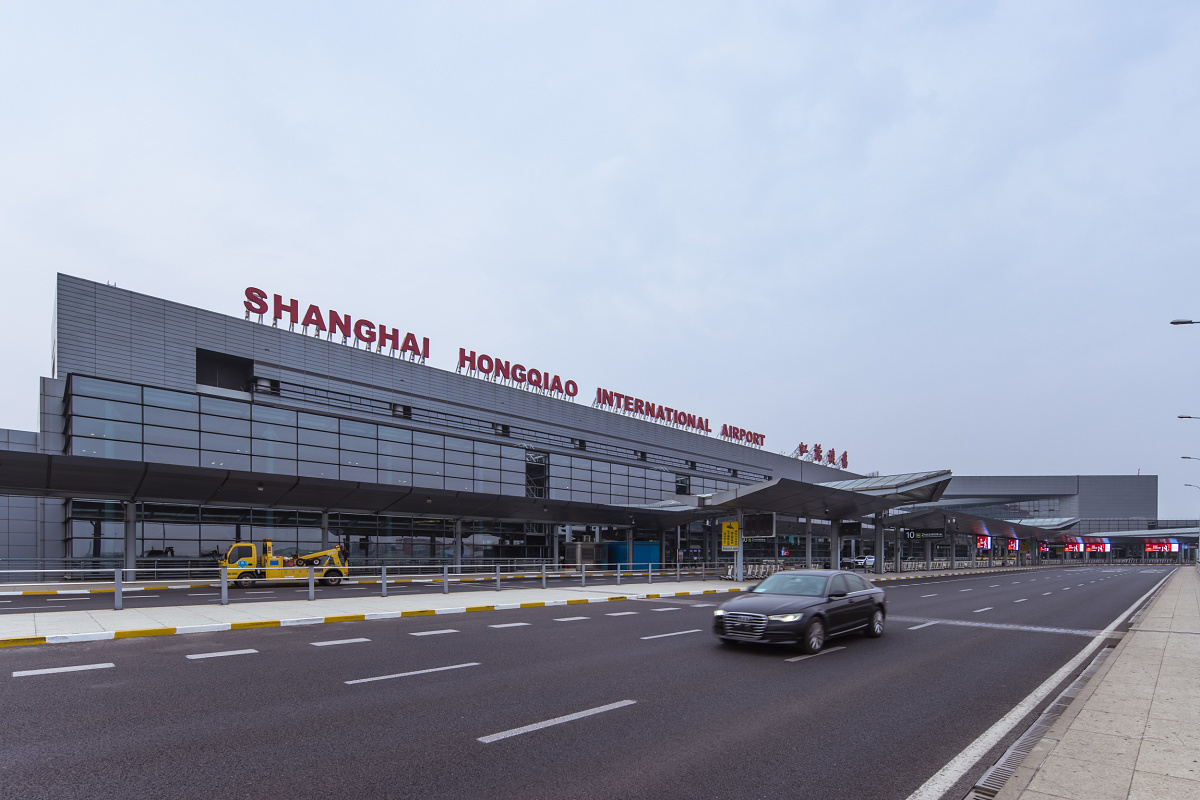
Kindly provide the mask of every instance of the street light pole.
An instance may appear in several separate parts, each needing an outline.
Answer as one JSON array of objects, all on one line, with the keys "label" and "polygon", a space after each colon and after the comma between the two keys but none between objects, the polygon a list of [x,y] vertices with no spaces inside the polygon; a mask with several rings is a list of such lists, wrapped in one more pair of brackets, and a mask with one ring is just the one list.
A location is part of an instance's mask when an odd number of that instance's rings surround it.
[{"label": "street light pole", "polygon": [[1180,319],[1175,319],[1170,322],[1171,325],[1181,325],[1196,324],[1200,323],[1200,321]]}]

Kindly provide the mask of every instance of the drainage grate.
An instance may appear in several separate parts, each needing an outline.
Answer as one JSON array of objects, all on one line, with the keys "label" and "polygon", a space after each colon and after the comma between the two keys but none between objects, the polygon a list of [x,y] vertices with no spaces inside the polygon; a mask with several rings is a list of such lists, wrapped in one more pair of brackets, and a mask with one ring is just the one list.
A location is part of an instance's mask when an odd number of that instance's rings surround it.
[{"label": "drainage grate", "polygon": [[1080,692],[1105,659],[1113,652],[1115,646],[1105,646],[1074,681],[1067,686],[993,766],[989,768],[963,800],[991,800],[997,796],[1008,780],[1042,738]]}]

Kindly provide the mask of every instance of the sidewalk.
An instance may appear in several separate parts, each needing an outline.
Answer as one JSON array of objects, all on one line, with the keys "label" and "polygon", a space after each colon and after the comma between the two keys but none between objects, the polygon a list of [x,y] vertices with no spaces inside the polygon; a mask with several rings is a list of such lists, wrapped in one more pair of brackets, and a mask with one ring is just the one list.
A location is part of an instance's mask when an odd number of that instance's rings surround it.
[{"label": "sidewalk", "polygon": [[997,800],[1193,800],[1200,797],[1200,618],[1200,570],[1184,566],[1177,570],[1110,656],[997,795]]}]

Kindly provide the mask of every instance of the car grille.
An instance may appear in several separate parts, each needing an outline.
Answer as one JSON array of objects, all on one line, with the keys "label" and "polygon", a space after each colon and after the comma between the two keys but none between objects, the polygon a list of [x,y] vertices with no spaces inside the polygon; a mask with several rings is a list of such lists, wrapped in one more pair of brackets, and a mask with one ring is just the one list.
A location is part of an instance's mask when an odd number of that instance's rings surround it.
[{"label": "car grille", "polygon": [[725,636],[748,639],[761,639],[767,624],[767,619],[765,615],[745,613],[727,613],[722,617]]}]

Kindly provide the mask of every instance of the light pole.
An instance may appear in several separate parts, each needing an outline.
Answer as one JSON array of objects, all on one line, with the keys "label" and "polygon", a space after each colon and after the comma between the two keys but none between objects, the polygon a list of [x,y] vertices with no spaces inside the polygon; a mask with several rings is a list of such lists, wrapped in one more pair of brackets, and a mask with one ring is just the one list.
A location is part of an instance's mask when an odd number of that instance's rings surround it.
[{"label": "light pole", "polygon": [[[1197,539],[1197,546],[1196,557],[1200,559],[1200,534],[1198,534]],[[1200,485],[1197,485],[1188,483],[1184,486],[1200,489]]]},{"label": "light pole", "polygon": [[1179,325],[1196,324],[1200,323],[1200,321],[1180,319],[1175,319],[1170,322],[1171,325]]}]

